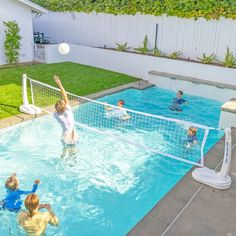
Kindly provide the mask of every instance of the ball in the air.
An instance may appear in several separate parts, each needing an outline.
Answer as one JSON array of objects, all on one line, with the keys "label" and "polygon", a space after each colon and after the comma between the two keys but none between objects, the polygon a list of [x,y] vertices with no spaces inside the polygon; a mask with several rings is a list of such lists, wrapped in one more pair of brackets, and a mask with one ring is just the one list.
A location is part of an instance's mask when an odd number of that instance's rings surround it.
[{"label": "ball in the air", "polygon": [[66,43],[61,43],[60,45],[59,43],[58,50],[60,53],[60,54],[65,55],[69,53],[70,51],[70,46]]}]

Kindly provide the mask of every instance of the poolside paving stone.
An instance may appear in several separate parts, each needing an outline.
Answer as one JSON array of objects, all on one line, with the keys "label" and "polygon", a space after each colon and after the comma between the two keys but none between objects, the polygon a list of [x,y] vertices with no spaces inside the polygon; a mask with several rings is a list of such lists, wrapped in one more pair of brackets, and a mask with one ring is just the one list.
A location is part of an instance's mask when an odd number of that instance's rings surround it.
[{"label": "poolside paving stone", "polygon": [[143,220],[138,223],[138,227],[133,229],[133,235],[140,236],[150,236],[161,235],[161,234],[166,227],[166,225],[160,222],[159,222],[154,218],[150,216],[146,216]]},{"label": "poolside paving stone", "polygon": [[[236,146],[232,152],[232,163],[230,171],[230,175],[232,179],[232,185],[230,189],[226,190],[216,190],[212,188],[194,181],[191,175],[193,168],[186,175],[145,217],[127,234],[130,236],[141,235],[143,225],[141,222],[146,220],[147,217],[153,216],[153,218],[156,222],[150,221],[148,225],[145,225],[145,231],[146,235],[159,236],[236,236],[236,159]],[[215,169],[222,159],[224,151],[224,137],[206,154],[206,166]],[[232,129],[232,146],[236,145],[236,129]],[[155,228],[155,222],[162,223],[163,226],[156,226],[156,231]],[[163,225],[167,225],[164,230]],[[221,165],[217,168],[220,169]]]}]

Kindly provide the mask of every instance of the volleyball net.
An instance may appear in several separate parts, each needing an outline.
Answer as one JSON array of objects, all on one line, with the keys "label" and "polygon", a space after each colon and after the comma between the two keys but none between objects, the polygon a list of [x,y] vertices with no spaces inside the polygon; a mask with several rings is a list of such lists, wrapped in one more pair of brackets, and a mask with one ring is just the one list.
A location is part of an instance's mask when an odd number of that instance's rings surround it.
[{"label": "volleyball net", "polygon": [[[146,113],[123,108],[120,108],[113,105],[68,93],[67,93],[70,104],[73,110],[76,126],[91,130],[108,136],[131,145],[134,145],[140,148],[143,148],[155,155],[159,155],[167,157],[194,165],[199,166],[204,166],[204,150],[209,132],[220,132],[219,130],[199,124],[181,120]],[[55,111],[54,105],[58,100],[62,99],[61,94],[59,89],[44,83],[28,78],[26,79],[30,82],[31,94],[31,98],[33,105],[39,107],[46,112],[51,113]],[[193,142],[189,141],[188,131],[190,127],[195,128],[197,141]]]}]

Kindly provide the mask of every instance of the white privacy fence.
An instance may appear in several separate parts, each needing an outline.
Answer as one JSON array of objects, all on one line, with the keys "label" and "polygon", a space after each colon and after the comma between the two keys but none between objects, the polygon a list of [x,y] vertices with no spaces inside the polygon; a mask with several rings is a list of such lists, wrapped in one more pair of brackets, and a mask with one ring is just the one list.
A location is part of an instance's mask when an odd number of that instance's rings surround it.
[{"label": "white privacy fence", "polygon": [[123,43],[128,42],[129,46],[133,47],[137,47],[141,45],[146,34],[149,40],[149,49],[155,48],[155,42],[157,42],[157,47],[164,53],[169,54],[179,50],[182,51],[182,57],[195,59],[202,56],[203,53],[209,54],[213,53],[216,54],[218,59],[222,59],[224,57],[227,45],[236,55],[236,21],[228,19],[212,20],[199,19],[197,20],[162,16],[158,17],[149,15],[136,14],[135,16],[121,15],[99,14],[93,13],[89,14],[81,13],[61,13],[57,12],[41,16],[34,19],[34,31],[38,32],[42,32],[53,40],[59,42],[64,41],[69,43],[99,47],[116,47],[116,43]]}]

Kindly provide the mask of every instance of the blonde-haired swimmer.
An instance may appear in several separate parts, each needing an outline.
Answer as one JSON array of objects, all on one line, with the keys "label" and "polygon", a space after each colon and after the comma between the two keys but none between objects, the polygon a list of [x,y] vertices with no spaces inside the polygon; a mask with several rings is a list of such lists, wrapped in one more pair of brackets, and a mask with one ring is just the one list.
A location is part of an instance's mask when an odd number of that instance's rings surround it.
[{"label": "blonde-haired swimmer", "polygon": [[[57,217],[52,210],[50,204],[39,204],[39,199],[37,195],[35,194],[29,194],[26,198],[24,203],[27,210],[21,211],[18,216],[18,223],[23,227],[25,231],[27,236],[34,236],[45,235],[46,231],[46,228],[48,223],[54,226],[56,226],[60,223]],[[43,208],[49,210],[46,212],[41,212],[38,210],[43,209]]]},{"label": "blonde-haired swimmer", "polygon": [[192,126],[190,128],[189,126],[187,137],[187,146],[190,147],[193,145],[197,144],[197,135],[196,137],[197,133],[197,128],[196,128]]},{"label": "blonde-haired swimmer", "polygon": [[109,117],[113,117],[123,120],[127,120],[131,118],[131,117],[124,108],[125,102],[125,101],[121,99],[119,100],[118,100],[117,104],[117,108],[106,106],[105,105],[105,110],[109,112],[106,115]]},{"label": "blonde-haired swimmer", "polygon": [[74,116],[71,107],[69,103],[69,100],[67,95],[58,76],[54,75],[54,80],[56,83],[61,92],[63,99],[58,101],[55,105],[56,113],[55,111],[54,116],[60,124],[62,128],[63,133],[62,134],[61,140],[63,145],[63,149],[62,156],[60,156],[64,158],[67,154],[68,151],[70,156],[76,154],[76,145],[78,142],[78,135],[76,131],[75,126]]},{"label": "blonde-haired swimmer", "polygon": [[22,195],[27,195],[27,194],[36,192],[37,189],[40,182],[39,180],[35,180],[32,190],[28,191],[24,191],[19,189],[19,180],[14,172],[6,181],[5,185],[6,191],[6,197],[1,202],[1,209],[7,210],[13,212],[18,212],[21,208],[22,203],[21,196]]}]

